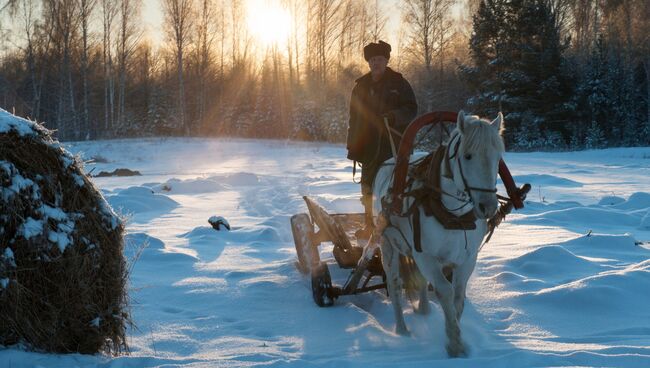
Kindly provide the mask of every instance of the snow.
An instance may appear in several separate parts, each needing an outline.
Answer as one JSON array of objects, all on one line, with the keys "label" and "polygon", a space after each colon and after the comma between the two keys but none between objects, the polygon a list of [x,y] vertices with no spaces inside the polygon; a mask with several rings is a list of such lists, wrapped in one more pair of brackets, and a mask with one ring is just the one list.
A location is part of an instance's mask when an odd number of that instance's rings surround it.
[{"label": "snow", "polygon": [[16,265],[13,250],[12,252],[11,248],[7,247],[4,252],[3,257],[6,262],[8,262],[11,267],[16,267]]},{"label": "snow", "polygon": [[34,186],[34,182],[32,180],[25,178],[21,175],[13,164],[7,161],[0,161],[0,169],[4,170],[7,175],[11,178],[11,185],[3,186],[0,191],[3,201],[6,202],[8,201],[21,191]]},{"label": "snow", "polygon": [[141,218],[145,221],[156,216],[161,212],[165,212],[170,211],[179,206],[178,202],[166,195],[155,193],[151,188],[140,186],[135,186],[127,188],[115,190],[113,194],[106,195],[106,199],[111,206],[121,215],[127,217],[134,217],[134,222]]},{"label": "snow", "polygon": [[220,191],[225,189],[223,185],[217,181],[211,178],[203,179],[195,179],[181,180],[173,178],[162,184],[153,187],[154,192],[161,193],[186,194],[208,193]]},{"label": "snow", "polygon": [[[222,367],[278,366],[304,367],[537,366],[600,366],[633,367],[650,366],[650,233],[650,148],[629,148],[557,153],[507,153],[505,159],[518,184],[528,181],[533,185],[525,208],[508,216],[479,255],[476,269],[469,283],[467,304],[461,323],[463,338],[469,348],[469,357],[449,360],[445,351],[444,318],[432,297],[432,314],[420,317],[407,305],[404,315],[413,337],[395,336],[393,310],[383,291],[339,298],[333,308],[317,308],[311,297],[311,280],[298,272],[289,219],[295,214],[307,212],[302,195],[313,197],[330,212],[361,212],[358,184],[352,184],[351,166],[341,145],[275,141],[196,139],[148,139],[72,143],[66,148],[87,158],[103,156],[107,162],[88,165],[90,169],[110,171],[123,166],[143,173],[138,177],[112,177],[92,179],[115,209],[128,217],[125,256],[130,260],[130,297],[135,328],[129,331],[131,354],[119,357],[41,354],[12,347],[0,350],[0,361],[12,367],[50,366],[157,367],[163,366]],[[343,284],[350,272],[334,266],[330,243],[321,246],[321,258],[329,263],[334,283]],[[215,231],[207,222],[212,216],[226,218],[233,226],[230,231]]]},{"label": "snow", "polygon": [[91,326],[95,327],[99,327],[101,322],[101,318],[99,317],[97,317],[91,321],[90,324]]},{"label": "snow", "polygon": [[12,114],[1,108],[0,109],[0,133],[6,133],[10,131],[16,131],[20,136],[33,135],[41,129],[36,123],[23,118],[18,117]]},{"label": "snow", "polygon": [[42,234],[44,225],[42,220],[38,220],[31,218],[33,217],[28,217],[22,225],[22,226],[19,230],[19,235],[24,237],[25,239],[29,239],[32,237]]},{"label": "snow", "polygon": [[48,240],[56,245],[63,254],[68,245],[71,245],[72,241],[69,236],[69,233],[65,231],[54,231],[50,230],[48,233]]},{"label": "snow", "polygon": [[64,155],[61,156],[61,160],[63,161],[64,167],[66,169],[72,166],[75,162],[75,160],[71,157],[68,156],[64,154]]},{"label": "snow", "polygon": [[68,215],[60,208],[56,207],[52,207],[48,205],[44,205],[39,208],[38,212],[42,214],[44,217],[53,219],[59,221],[64,221],[68,219]]},{"label": "snow", "polygon": [[643,229],[648,230],[650,230],[650,210],[648,210],[642,219],[640,227]]},{"label": "snow", "polygon": [[85,183],[83,179],[80,175],[76,174],[72,174],[73,177],[75,181],[75,183],[78,187],[82,187],[86,184]]},{"label": "snow", "polygon": [[617,196],[604,196],[598,203],[598,205],[614,205],[622,203],[626,201],[625,199]]}]

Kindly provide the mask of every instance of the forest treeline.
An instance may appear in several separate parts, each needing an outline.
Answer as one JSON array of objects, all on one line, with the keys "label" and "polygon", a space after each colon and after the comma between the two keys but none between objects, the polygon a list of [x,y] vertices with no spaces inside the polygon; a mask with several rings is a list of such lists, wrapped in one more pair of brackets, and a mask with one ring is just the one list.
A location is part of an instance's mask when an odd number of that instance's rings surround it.
[{"label": "forest treeline", "polygon": [[[62,140],[74,140],[153,136],[227,136],[313,140],[341,142],[346,138],[349,96],[355,80],[368,71],[361,54],[364,44],[382,39],[392,41],[393,50],[389,66],[404,74],[414,87],[421,112],[462,109],[490,117],[503,110],[506,120],[506,142],[509,149],[530,150],[576,149],[650,144],[650,0],[463,0],[405,0],[395,3],[375,0],[276,0],[290,15],[290,30],[284,41],[264,46],[247,30],[247,2],[242,0],[162,0],[164,43],[156,44],[145,34],[141,0],[0,0],[0,28],[4,37],[0,65],[0,107],[46,124]],[[400,16],[396,27],[388,27],[388,17]]]}]

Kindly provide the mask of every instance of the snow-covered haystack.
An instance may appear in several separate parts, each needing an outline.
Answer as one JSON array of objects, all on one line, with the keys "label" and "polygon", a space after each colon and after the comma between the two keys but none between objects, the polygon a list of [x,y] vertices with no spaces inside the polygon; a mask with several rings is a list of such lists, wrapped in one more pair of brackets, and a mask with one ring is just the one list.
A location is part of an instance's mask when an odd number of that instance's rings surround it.
[{"label": "snow-covered haystack", "polygon": [[23,343],[35,349],[53,352],[77,352],[86,353],[107,352],[115,354],[126,350],[125,331],[129,318],[127,311],[126,284],[127,271],[123,251],[123,224],[84,173],[80,163],[51,138],[49,131],[34,123],[17,117],[0,108],[0,345]]}]

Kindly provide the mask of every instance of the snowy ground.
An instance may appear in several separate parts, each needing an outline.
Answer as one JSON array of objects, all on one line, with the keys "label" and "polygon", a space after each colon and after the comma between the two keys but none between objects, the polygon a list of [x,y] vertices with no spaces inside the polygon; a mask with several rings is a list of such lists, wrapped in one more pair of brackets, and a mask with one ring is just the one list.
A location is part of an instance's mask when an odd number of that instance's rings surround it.
[{"label": "snowy ground", "polygon": [[[127,255],[132,261],[131,285],[132,313],[137,328],[130,332],[131,355],[119,357],[38,354],[14,348],[0,350],[1,367],[46,366],[90,366],[121,367],[184,366],[234,367],[263,365],[305,367],[450,366],[477,367],[579,366],[650,367],[650,175],[650,148],[618,149],[572,153],[506,154],[506,160],[518,183],[530,182],[533,186],[525,209],[509,217],[482,251],[468,290],[468,304],[461,323],[463,336],[470,350],[468,359],[448,359],[444,349],[443,317],[436,303],[431,316],[416,315],[407,307],[406,320],[414,335],[410,338],[395,335],[392,308],[383,291],[339,299],[335,307],[321,310],[311,300],[309,280],[298,272],[289,219],[293,214],[307,211],[301,195],[311,195],[332,212],[361,212],[357,186],[351,182],[351,168],[342,146],[271,141],[178,139],[148,139],[69,144],[68,149],[85,157],[109,161],[86,166],[95,173],[124,167],[142,172],[142,177],[94,179],[111,204],[129,217]],[[207,220],[213,215],[225,217],[233,228],[230,232],[213,230]],[[331,267],[335,283],[344,283],[347,273]],[[321,257],[334,261],[325,246]]]}]

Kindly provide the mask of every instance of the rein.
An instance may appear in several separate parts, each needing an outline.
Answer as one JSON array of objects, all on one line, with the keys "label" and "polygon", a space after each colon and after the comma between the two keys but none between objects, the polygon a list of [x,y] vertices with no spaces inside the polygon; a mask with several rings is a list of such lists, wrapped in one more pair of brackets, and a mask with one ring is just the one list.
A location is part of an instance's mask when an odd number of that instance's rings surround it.
[{"label": "rein", "polygon": [[459,167],[460,176],[464,186],[464,191],[469,197],[471,202],[473,203],[472,197],[470,191],[474,191],[490,193],[496,193],[497,191],[496,187],[491,189],[486,188],[474,187],[469,185],[463,171],[461,159],[460,157],[457,157],[461,141],[461,134],[456,134],[452,139],[452,141],[458,137],[458,139],[455,145],[453,155],[449,155],[450,149],[452,142],[450,141],[445,154],[445,163],[450,179],[453,179],[453,172],[451,169],[450,161],[455,158],[457,163]]}]

